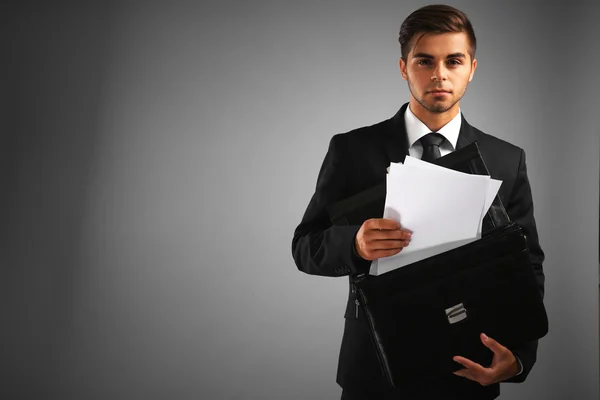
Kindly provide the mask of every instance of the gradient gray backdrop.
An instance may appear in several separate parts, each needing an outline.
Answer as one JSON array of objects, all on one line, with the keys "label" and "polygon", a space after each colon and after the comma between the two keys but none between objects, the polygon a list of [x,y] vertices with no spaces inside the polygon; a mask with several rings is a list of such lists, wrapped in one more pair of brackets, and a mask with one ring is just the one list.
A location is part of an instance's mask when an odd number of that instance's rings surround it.
[{"label": "gradient gray backdrop", "polygon": [[[331,135],[388,118],[408,99],[408,90],[398,71],[399,46],[396,39],[401,21],[423,1],[259,1],[247,2],[101,2],[2,5],[2,128],[0,132],[0,283],[2,322],[0,341],[0,399],[336,399],[341,392],[335,381],[348,281],[298,273],[291,256],[291,238],[314,189],[318,171]],[[598,2],[524,3],[451,1],[470,15],[478,36],[478,70],[461,107],[470,123],[526,149],[542,247],[546,250],[546,301],[551,331],[540,343],[537,365],[524,385],[502,385],[503,399],[597,399],[599,390],[598,283],[598,213],[599,149],[597,114],[599,53],[594,28],[600,16]]]}]

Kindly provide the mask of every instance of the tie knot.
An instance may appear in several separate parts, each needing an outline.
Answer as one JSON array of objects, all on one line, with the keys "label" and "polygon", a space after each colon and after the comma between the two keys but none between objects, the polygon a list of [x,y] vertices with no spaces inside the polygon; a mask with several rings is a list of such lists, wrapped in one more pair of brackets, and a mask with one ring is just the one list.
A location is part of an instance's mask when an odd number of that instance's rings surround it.
[{"label": "tie knot", "polygon": [[431,132],[422,137],[420,140],[424,148],[430,146],[435,146],[439,147],[439,145],[446,139],[440,134],[435,132]]}]

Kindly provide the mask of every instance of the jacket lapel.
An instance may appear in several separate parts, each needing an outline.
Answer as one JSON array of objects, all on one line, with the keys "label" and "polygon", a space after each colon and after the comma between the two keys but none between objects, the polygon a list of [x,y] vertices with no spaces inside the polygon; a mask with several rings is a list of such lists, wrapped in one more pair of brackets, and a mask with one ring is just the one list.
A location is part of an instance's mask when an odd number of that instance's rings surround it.
[{"label": "jacket lapel", "polygon": [[387,158],[386,163],[388,165],[392,162],[404,162],[405,157],[409,154],[408,140],[406,130],[404,116],[408,103],[405,103],[393,117],[387,121],[386,127],[383,133],[383,148]]},{"label": "jacket lapel", "polygon": [[465,117],[461,114],[461,126],[457,142],[456,150],[466,146],[477,140],[477,137],[474,128],[466,121]]}]

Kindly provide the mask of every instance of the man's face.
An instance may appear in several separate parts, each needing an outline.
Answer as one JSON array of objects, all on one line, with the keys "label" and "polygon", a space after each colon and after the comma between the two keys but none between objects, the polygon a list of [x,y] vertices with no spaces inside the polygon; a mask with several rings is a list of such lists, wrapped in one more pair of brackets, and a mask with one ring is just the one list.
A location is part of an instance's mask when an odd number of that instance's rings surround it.
[{"label": "man's face", "polygon": [[439,34],[429,33],[424,35],[418,34],[413,39],[413,45],[405,61],[401,58],[399,64],[403,78],[408,81],[410,93],[410,109],[418,115],[424,112],[435,113],[453,112],[458,110],[460,100],[466,91],[468,84],[472,79],[478,62],[469,55],[469,41],[466,32],[446,33]]}]

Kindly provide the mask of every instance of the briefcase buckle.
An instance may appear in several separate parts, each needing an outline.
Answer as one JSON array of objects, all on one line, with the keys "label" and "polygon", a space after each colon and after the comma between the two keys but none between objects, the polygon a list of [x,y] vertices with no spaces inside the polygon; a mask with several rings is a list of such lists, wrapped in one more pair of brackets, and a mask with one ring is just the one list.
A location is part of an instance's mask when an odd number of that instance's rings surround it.
[{"label": "briefcase buckle", "polygon": [[458,304],[445,310],[449,323],[452,324],[459,322],[467,318],[467,311],[462,302]]}]

